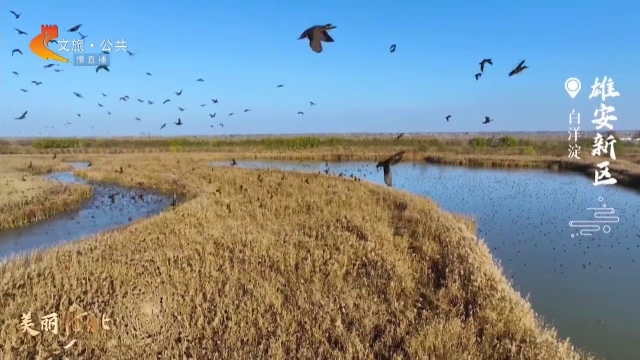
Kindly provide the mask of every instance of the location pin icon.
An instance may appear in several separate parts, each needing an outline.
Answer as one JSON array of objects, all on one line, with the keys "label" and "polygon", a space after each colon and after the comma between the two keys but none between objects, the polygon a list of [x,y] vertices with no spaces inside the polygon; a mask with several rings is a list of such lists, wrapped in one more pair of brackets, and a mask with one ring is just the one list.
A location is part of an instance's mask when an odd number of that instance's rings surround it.
[{"label": "location pin icon", "polygon": [[572,77],[568,79],[567,79],[565,83],[565,88],[569,95],[572,99],[576,97],[579,92],[581,88],[581,83],[578,78]]}]

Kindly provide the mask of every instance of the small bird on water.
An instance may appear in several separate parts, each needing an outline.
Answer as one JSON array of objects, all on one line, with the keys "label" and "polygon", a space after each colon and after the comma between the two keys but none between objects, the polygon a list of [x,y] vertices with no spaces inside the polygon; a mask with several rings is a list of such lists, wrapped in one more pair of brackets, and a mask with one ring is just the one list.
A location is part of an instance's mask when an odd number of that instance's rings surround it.
[{"label": "small bird on water", "polygon": [[391,166],[395,165],[401,161],[405,152],[404,150],[397,153],[385,160],[378,162],[375,169],[383,168],[384,174],[384,181],[387,186],[392,187],[392,179]]},{"label": "small bird on water", "polygon": [[299,40],[306,38],[308,38],[310,42],[310,46],[313,51],[317,53],[322,53],[322,41],[327,42],[334,42],[334,39],[328,34],[328,30],[331,30],[337,27],[331,24],[327,24],[325,25],[319,25],[313,26],[307,29],[302,33],[298,39]]}]

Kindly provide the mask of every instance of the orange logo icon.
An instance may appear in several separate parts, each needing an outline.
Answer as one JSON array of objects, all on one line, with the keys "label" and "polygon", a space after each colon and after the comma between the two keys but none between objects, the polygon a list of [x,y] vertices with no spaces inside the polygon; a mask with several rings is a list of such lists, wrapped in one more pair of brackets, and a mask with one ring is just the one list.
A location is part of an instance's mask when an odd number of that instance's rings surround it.
[{"label": "orange logo icon", "polygon": [[33,39],[30,44],[30,47],[33,53],[45,60],[53,60],[66,63],[70,62],[69,60],[54,52],[48,48],[48,46],[51,40],[58,38],[58,25],[41,25],[41,33],[35,37]]}]

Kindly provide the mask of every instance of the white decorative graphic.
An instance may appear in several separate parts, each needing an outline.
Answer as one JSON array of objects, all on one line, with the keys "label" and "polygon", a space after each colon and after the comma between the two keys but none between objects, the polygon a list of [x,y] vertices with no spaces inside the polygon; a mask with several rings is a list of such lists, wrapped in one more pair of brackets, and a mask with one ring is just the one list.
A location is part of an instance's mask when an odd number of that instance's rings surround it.
[{"label": "white decorative graphic", "polygon": [[587,208],[587,210],[593,211],[593,216],[594,220],[584,220],[570,221],[569,226],[573,228],[580,228],[581,230],[575,234],[571,234],[572,238],[579,235],[586,236],[591,236],[596,232],[601,230],[605,233],[611,233],[611,226],[606,224],[619,223],[619,217],[612,214],[615,214],[615,209],[606,205],[603,197],[598,197],[598,201],[602,203],[600,207],[592,208]]}]

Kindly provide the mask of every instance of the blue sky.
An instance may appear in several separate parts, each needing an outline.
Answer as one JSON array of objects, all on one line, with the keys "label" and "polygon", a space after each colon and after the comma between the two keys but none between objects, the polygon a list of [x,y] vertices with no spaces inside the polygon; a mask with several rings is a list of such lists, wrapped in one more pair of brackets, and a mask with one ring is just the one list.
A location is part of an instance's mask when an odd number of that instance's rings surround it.
[{"label": "blue sky", "polygon": [[[595,76],[612,77],[621,96],[606,102],[616,107],[616,130],[640,128],[638,108],[640,73],[635,67],[640,59],[638,18],[640,2],[628,0],[605,2],[592,0],[578,1],[404,1],[222,1],[84,1],[4,0],[0,20],[0,136],[102,136],[151,134],[180,135],[252,134],[261,133],[529,131],[566,130],[569,112],[575,107],[588,120],[600,101],[587,99]],[[42,68],[46,63],[29,51],[29,43],[43,24],[57,24],[63,30],[81,23],[86,45],[124,38],[135,56],[113,53],[110,73],[95,73],[95,68],[60,64],[61,73]],[[329,23],[338,26],[331,33],[336,42],[325,44],[323,54],[312,53],[306,40],[296,40],[302,31],[312,25]],[[568,76],[582,79],[582,90],[574,101],[567,94],[563,85]],[[508,72],[523,58],[531,68],[510,79]],[[478,82],[474,78],[482,58],[494,59]],[[489,125],[480,124],[486,114],[497,120]],[[20,48],[25,55],[10,55],[13,48]],[[13,120],[28,109],[27,120]],[[132,99],[124,104],[117,99],[127,94]],[[180,116],[185,126],[177,127],[172,124]],[[137,99],[156,101],[153,105],[137,103]],[[77,39],[62,30],[60,38]],[[398,50],[391,55],[388,49],[393,42]],[[14,27],[27,32],[30,36],[18,35]],[[84,94],[85,99],[74,98],[73,91]],[[31,80],[42,81],[41,87],[30,84]],[[447,123],[443,118],[450,113],[453,121]],[[23,14],[16,20],[10,10]],[[211,104],[212,97],[220,100],[218,105]],[[172,92],[184,90],[179,98]],[[169,105],[160,103],[170,97]],[[207,114],[216,112],[215,120]]]}]

